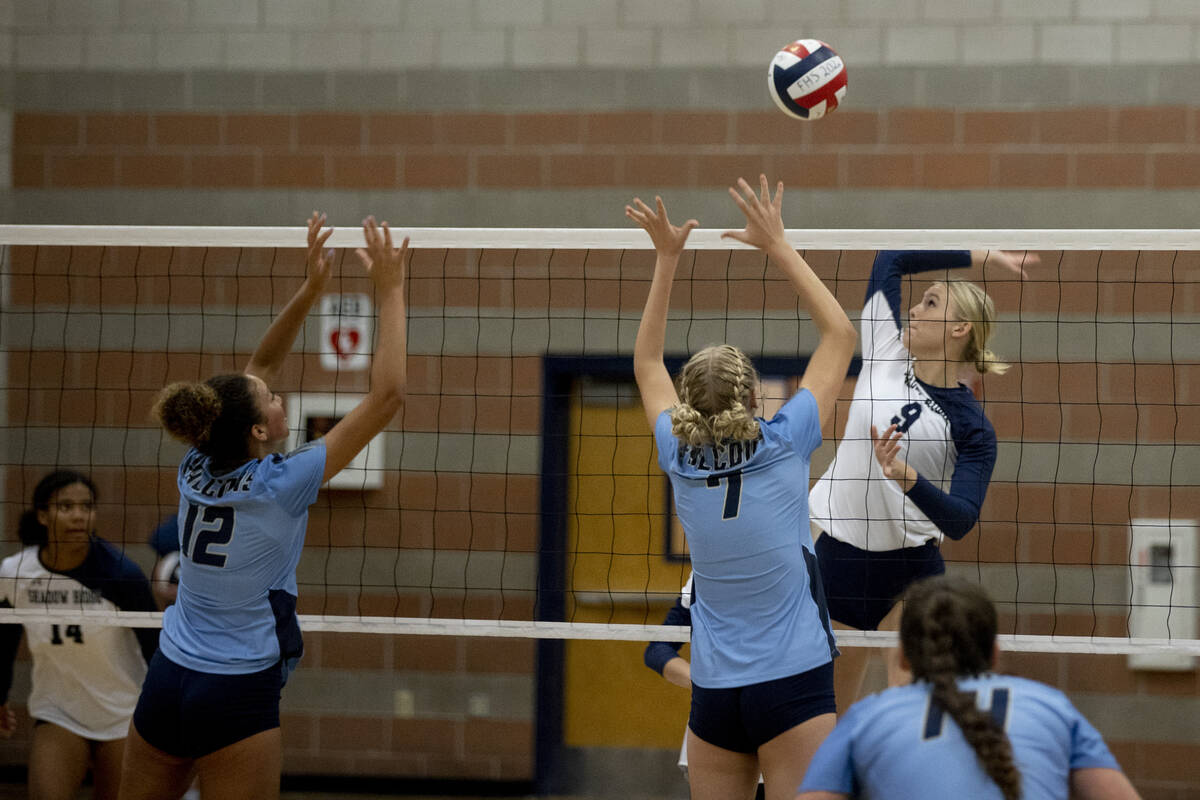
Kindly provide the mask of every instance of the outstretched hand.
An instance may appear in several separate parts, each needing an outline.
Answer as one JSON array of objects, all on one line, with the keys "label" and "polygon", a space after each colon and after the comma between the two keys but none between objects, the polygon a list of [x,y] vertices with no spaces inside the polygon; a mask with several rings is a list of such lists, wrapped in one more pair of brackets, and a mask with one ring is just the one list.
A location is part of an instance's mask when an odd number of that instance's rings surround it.
[{"label": "outstretched hand", "polygon": [[656,209],[652,210],[639,198],[634,198],[632,204],[625,207],[626,216],[638,223],[649,234],[658,254],[669,257],[678,256],[682,251],[690,232],[699,225],[695,219],[690,219],[681,226],[675,226],[669,221],[665,207],[661,197],[655,196]]},{"label": "outstretched hand", "polygon": [[738,178],[738,185],[741,192],[732,187],[728,188],[730,194],[747,219],[746,227],[740,231],[725,231],[721,237],[732,239],[766,251],[771,246],[785,241],[785,231],[782,219],[783,183],[778,181],[775,196],[771,197],[765,174],[760,174],[760,190],[758,196],[744,178]]},{"label": "outstretched hand", "polygon": [[874,454],[886,477],[899,483],[902,489],[907,490],[916,479],[915,469],[909,474],[910,468],[905,461],[899,458],[900,444],[903,434],[897,429],[897,425],[893,424],[880,436],[876,426],[871,426]]},{"label": "outstretched hand", "polygon": [[314,210],[307,223],[308,232],[307,237],[307,279],[318,291],[323,288],[331,274],[334,257],[333,248],[325,249],[324,245],[333,232],[333,227],[322,230],[327,218],[325,214]]},{"label": "outstretched hand", "polygon": [[1038,266],[1041,262],[1040,256],[1037,252],[1026,251],[992,250],[987,253],[984,264],[984,269],[993,268],[998,268],[1005,272],[1018,276],[1023,279],[1028,278],[1027,267]]},{"label": "outstretched hand", "polygon": [[398,249],[394,246],[388,222],[377,223],[373,216],[368,216],[363,223],[365,247],[357,248],[356,252],[377,288],[381,289],[403,284],[408,256],[409,237],[405,236]]}]

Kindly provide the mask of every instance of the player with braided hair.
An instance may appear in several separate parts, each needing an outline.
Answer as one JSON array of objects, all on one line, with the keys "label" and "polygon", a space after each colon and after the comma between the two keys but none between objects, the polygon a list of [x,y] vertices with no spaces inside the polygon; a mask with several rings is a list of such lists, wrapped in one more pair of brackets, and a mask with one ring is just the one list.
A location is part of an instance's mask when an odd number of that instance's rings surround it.
[{"label": "player with braided hair", "polygon": [[672,226],[660,198],[653,210],[636,198],[625,213],[649,233],[657,253],[654,275],[635,344],[634,374],[656,443],[660,467],[668,474],[691,554],[695,589],[691,667],[692,699],[687,742],[692,799],[752,798],[760,768],[768,800],[791,798],[813,752],[835,723],[831,660],[836,653],[809,535],[807,497],[794,487],[807,484],[810,456],[821,441],[821,423],[830,418],[856,344],[856,332],[838,302],[784,236],[781,183],[773,198],[763,175],[758,195],[743,179],[731,194],[746,218],[746,228],[724,235],[764,250],[789,279],[822,336],[802,380],[800,389],[770,421],[754,418],[756,374],[748,357],[732,344],[709,347],[692,356],[679,375],[678,392],[663,362],[669,296],[678,260],[695,220]]},{"label": "player with braided hair", "polygon": [[1018,677],[993,674],[997,620],[995,608],[981,587],[959,578],[941,576],[920,580],[906,591],[900,626],[900,657],[915,682],[868,697],[854,705],[819,749],[799,790],[801,800],[838,800],[852,796],[897,798],[1008,800],[1075,797],[1084,800],[1135,800],[1138,796],[1095,729],[1059,690]]}]

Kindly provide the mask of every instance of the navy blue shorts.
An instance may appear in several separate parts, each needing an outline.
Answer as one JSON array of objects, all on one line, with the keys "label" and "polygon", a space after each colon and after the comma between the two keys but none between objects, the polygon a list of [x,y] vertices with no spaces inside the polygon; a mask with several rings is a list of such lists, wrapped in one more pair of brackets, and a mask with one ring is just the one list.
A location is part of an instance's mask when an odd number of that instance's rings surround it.
[{"label": "navy blue shorts", "polygon": [[157,749],[176,757],[196,759],[261,732],[279,727],[279,701],[284,678],[282,665],[275,665],[258,673],[227,675],[200,672],[175,664],[158,650],[153,657],[133,717],[134,727],[144,740]]},{"label": "navy blue shorts", "polygon": [[945,573],[944,562],[936,543],[929,541],[925,545],[885,551],[867,551],[834,538],[823,531],[815,544],[829,615],[833,620],[860,630],[875,630],[909,585],[923,578]]},{"label": "navy blue shorts", "polygon": [[820,667],[791,676],[737,688],[708,689],[693,684],[689,728],[701,739],[720,748],[742,753],[756,753],[759,747],[779,735],[819,715],[836,712],[833,679],[833,666],[831,662]]}]

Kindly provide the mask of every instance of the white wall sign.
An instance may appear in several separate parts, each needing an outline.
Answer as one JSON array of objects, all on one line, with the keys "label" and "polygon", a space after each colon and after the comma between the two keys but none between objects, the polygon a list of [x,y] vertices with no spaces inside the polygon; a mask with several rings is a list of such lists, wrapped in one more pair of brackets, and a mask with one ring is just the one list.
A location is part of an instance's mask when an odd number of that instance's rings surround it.
[{"label": "white wall sign", "polygon": [[373,316],[371,298],[368,294],[355,293],[351,294],[332,294],[322,296],[320,308],[321,327],[320,350],[320,363],[324,369],[332,371],[363,371],[369,368]]},{"label": "white wall sign", "polygon": [[[322,437],[361,401],[362,394],[298,393],[289,396],[287,402],[288,423],[291,434],[289,451]],[[384,446],[384,434],[380,433],[343,469],[331,478],[326,485],[328,489],[379,489],[383,484]]]}]

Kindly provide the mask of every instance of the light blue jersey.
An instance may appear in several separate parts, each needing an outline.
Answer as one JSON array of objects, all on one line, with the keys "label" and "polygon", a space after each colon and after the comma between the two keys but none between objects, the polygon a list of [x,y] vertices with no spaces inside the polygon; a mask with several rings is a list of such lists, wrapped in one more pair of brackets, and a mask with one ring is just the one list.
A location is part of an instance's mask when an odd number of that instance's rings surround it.
[{"label": "light blue jersey", "polygon": [[760,420],[761,437],[756,441],[692,448],[682,445],[672,433],[670,409],[660,414],[654,427],[660,465],[670,478],[677,513],[686,534],[694,573],[695,599],[691,607],[693,627],[691,677],[696,686],[715,689],[739,687],[794,675],[829,663],[836,651],[826,615],[820,581],[813,581],[816,567],[809,528],[807,491],[811,453],[822,443],[817,402],[809,390],[801,390],[769,421]]},{"label": "light blue jersey", "polygon": [[160,648],[171,661],[193,670],[219,674],[246,674],[261,671],[281,661],[292,666],[303,650],[295,613],[297,590],[295,573],[304,543],[309,507],[316,499],[325,466],[325,446],[320,440],[287,454],[250,461],[233,471],[216,477],[209,473],[209,459],[192,448],[185,456],[178,471],[180,563],[180,579],[177,602],[165,610]]},{"label": "light blue jersey", "polygon": [[[871,798],[939,800],[943,798],[1001,799],[1000,789],[987,775],[957,725],[939,708],[931,706],[931,684],[920,682],[890,689],[854,704],[816,753],[799,791],[829,791]],[[1046,800],[1069,797],[1069,774],[1074,768],[1120,768],[1095,728],[1077,711],[1065,695],[1049,686],[1017,677],[992,674],[958,680],[960,690],[974,693],[978,704],[1006,729],[1021,776],[1023,800]]]}]

